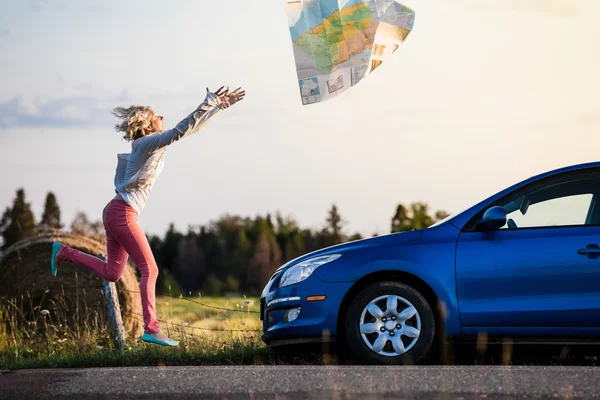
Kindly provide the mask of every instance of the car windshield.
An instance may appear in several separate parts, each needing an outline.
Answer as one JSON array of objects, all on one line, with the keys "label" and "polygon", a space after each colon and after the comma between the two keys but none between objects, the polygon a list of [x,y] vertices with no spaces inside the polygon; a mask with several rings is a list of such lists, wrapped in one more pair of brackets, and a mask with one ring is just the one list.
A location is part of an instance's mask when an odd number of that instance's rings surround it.
[{"label": "car windshield", "polygon": [[452,214],[443,219],[428,227],[429,228],[433,228],[442,224],[452,219],[466,211],[471,207],[471,205],[464,208],[459,211]]}]

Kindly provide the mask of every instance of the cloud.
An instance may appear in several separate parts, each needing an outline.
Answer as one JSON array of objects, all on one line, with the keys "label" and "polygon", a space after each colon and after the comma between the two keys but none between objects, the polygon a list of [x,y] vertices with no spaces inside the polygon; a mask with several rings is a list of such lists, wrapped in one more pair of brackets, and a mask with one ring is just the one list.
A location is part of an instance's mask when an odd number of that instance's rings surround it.
[{"label": "cloud", "polygon": [[42,0],[28,0],[29,7],[32,12],[36,12],[44,10],[53,9],[61,11],[65,10],[68,7],[64,0],[56,0],[49,2]]},{"label": "cloud", "polygon": [[117,122],[111,111],[114,107],[135,104],[158,106],[162,115],[174,115],[172,122],[177,122],[201,102],[204,97],[204,92],[199,96],[193,93],[184,95],[178,92],[165,90],[158,92],[147,92],[139,88],[133,87],[118,91],[106,90],[91,84],[82,83],[72,86],[61,83],[62,75],[58,74],[56,78],[58,86],[65,86],[53,93],[53,97],[48,97],[44,94],[34,95],[17,95],[0,103],[0,131],[15,128],[30,128],[40,127],[57,128],[102,127],[111,126]]},{"label": "cloud", "polygon": [[122,102],[127,95],[121,94],[110,98],[101,98],[90,96],[76,96],[45,100],[38,97],[17,96],[4,103],[0,103],[0,129],[4,129],[20,127],[83,127],[105,125],[113,118],[110,111],[118,102]]},{"label": "cloud", "polygon": [[95,14],[104,13],[108,13],[109,11],[109,9],[108,8],[97,5],[90,5],[85,8],[85,10],[89,13]]},{"label": "cloud", "polygon": [[29,0],[29,6],[31,10],[35,12],[41,9],[42,3],[41,5],[41,0]]},{"label": "cloud", "polygon": [[62,12],[68,10],[74,10],[81,13],[89,13],[96,14],[109,12],[109,8],[104,6],[95,4],[87,5],[72,1],[73,2],[67,2],[64,0],[55,0],[51,2],[43,0],[28,0],[29,9],[32,12],[48,11],[49,10]]}]

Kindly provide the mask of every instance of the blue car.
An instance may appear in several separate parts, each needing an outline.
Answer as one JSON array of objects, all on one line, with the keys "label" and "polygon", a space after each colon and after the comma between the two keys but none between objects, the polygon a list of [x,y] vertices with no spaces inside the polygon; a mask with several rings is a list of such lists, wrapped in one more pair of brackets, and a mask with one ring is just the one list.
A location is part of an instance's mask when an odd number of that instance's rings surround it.
[{"label": "blue car", "polygon": [[307,254],[280,267],[270,279],[261,296],[262,340],[271,347],[312,342],[342,342],[354,361],[372,364],[396,364],[420,362],[430,351],[435,340],[470,339],[482,334],[490,338],[498,337],[525,338],[600,341],[600,162],[572,166],[544,173],[510,187],[469,208],[425,229],[393,234],[346,243]]}]

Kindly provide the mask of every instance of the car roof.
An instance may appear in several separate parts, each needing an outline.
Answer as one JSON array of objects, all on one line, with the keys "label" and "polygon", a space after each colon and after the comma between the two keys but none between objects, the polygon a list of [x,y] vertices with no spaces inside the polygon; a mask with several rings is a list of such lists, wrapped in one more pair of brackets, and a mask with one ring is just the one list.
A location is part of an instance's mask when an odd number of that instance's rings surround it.
[{"label": "car roof", "polygon": [[450,223],[460,230],[477,212],[478,212],[486,205],[521,187],[545,178],[565,173],[590,169],[600,168],[600,161],[593,162],[581,163],[558,168],[537,174],[512,185],[477,203],[445,222]]},{"label": "car roof", "polygon": [[600,168],[600,161],[595,161],[597,162],[592,162],[576,164],[559,168],[535,175],[527,180],[535,180],[554,175],[559,174],[566,172],[581,170],[587,169]]}]

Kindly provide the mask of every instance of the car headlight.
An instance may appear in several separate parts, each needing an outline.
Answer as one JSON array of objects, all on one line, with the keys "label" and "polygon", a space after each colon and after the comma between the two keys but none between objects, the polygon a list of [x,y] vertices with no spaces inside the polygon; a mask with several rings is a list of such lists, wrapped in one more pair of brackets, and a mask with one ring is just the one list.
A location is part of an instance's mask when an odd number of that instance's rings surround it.
[{"label": "car headlight", "polygon": [[309,259],[299,263],[289,268],[282,276],[279,287],[282,287],[292,285],[300,282],[308,278],[318,267],[336,260],[341,257],[341,254],[335,254],[333,255],[321,256]]}]

